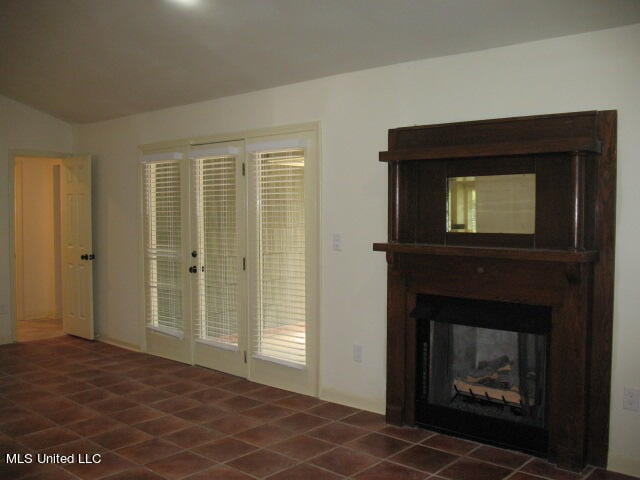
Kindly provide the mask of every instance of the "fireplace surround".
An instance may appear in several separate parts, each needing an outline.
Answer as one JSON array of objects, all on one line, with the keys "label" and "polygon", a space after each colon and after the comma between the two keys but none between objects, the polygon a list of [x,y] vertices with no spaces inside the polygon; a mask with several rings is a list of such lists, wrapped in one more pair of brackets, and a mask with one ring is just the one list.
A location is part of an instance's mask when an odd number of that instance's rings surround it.
[{"label": "fireplace surround", "polygon": [[[548,115],[390,129],[388,151],[379,153],[389,170],[389,242],[374,244],[374,250],[387,252],[387,422],[399,425],[415,425],[535,453],[565,468],[580,470],[588,463],[606,467],[608,443],[615,220],[616,111]],[[518,179],[527,175],[525,187],[505,188],[505,180]],[[524,201],[517,196],[526,189],[530,198]],[[486,193],[488,185],[502,194]]]}]

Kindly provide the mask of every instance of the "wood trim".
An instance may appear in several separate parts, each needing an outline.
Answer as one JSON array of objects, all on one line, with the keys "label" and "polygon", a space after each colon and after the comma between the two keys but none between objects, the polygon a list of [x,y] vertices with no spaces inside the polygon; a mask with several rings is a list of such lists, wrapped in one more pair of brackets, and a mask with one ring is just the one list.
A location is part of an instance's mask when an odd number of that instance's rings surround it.
[{"label": "wood trim", "polygon": [[[412,126],[395,128],[393,131],[398,132],[404,132],[414,130],[429,130],[461,126],[467,126],[480,127],[486,125],[523,123],[537,120],[556,119],[566,119],[570,120],[577,117],[593,117],[599,112],[593,109],[589,111],[569,112],[553,114],[545,114],[516,117],[506,117],[494,119],[488,119],[443,123],[427,125],[416,125]],[[390,148],[394,148],[390,143]]]},{"label": "wood trim", "polygon": [[465,158],[519,155],[542,154],[568,152],[600,153],[601,149],[600,142],[591,138],[575,138],[531,141],[527,142],[482,144],[474,145],[459,145],[427,148],[405,149],[379,152],[379,162],[396,162],[422,160],[431,160],[451,158]]},{"label": "wood trim", "polygon": [[594,279],[591,334],[592,338],[590,356],[590,396],[588,458],[591,464],[606,468],[609,445],[610,398],[611,380],[615,255],[616,184],[617,156],[616,142],[617,136],[617,111],[598,112],[597,125],[599,138],[603,140],[603,151],[597,163],[595,242],[599,252],[599,260],[594,269]]},{"label": "wood trim", "polygon": [[490,258],[566,263],[590,263],[598,260],[598,251],[576,251],[506,248],[453,246],[418,244],[388,243],[373,243],[373,250],[387,252],[447,256],[462,256],[467,257]]},{"label": "wood trim", "polygon": [[519,234],[497,233],[475,233],[445,232],[445,243],[449,246],[465,246],[488,247],[500,247],[526,249],[532,249],[535,245],[535,234]]}]

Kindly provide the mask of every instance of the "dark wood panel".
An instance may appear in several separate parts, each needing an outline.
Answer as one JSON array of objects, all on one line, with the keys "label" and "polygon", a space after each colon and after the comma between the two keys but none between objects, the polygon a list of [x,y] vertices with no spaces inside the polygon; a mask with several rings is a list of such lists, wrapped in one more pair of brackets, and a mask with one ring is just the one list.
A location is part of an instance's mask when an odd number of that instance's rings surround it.
[{"label": "dark wood panel", "polygon": [[[389,149],[394,150],[425,147],[432,148],[453,146],[499,144],[534,143],[543,140],[549,141],[565,139],[581,138],[598,139],[596,132],[597,111],[583,112],[495,119],[399,128],[390,131],[390,139],[393,131],[393,144],[389,144]],[[503,155],[496,152],[491,155]],[[579,150],[577,147],[569,150]]]},{"label": "dark wood panel", "polygon": [[591,366],[590,381],[589,443],[588,447],[590,464],[606,467],[608,451],[612,345],[613,310],[614,290],[616,183],[616,164],[617,112],[613,111],[598,112],[598,133],[603,142],[603,152],[597,164],[597,187],[595,211],[597,216],[595,223],[596,227],[595,238],[600,257],[594,271],[593,312],[592,317],[590,362]]},{"label": "dark wood panel", "polygon": [[591,265],[576,266],[575,275],[566,290],[564,302],[553,310],[550,350],[549,411],[548,419],[549,441],[549,459],[562,468],[579,471],[585,466],[587,453],[586,444],[588,432],[587,415],[588,410],[587,379],[588,330],[590,309]]},{"label": "dark wood panel", "polygon": [[596,233],[597,229],[596,222],[596,208],[591,207],[597,205],[597,191],[598,181],[590,181],[588,180],[597,178],[598,172],[598,159],[592,155],[585,157],[585,176],[587,180],[585,183],[585,200],[584,223],[584,235],[585,249],[592,250],[597,248]]},{"label": "dark wood panel", "polygon": [[568,249],[571,244],[570,214],[571,194],[571,173],[568,155],[553,156],[553,161],[549,161],[549,158],[538,158],[535,165],[536,177],[536,233],[535,244],[536,248],[551,249]]},{"label": "dark wood panel", "polygon": [[522,157],[493,157],[490,162],[479,162],[478,159],[450,159],[446,164],[446,177],[468,176],[501,175],[535,173],[535,157],[531,156],[524,156]]},{"label": "dark wood panel", "polygon": [[403,275],[391,265],[387,277],[387,316],[388,320],[387,327],[387,386],[386,417],[389,422],[396,425],[404,425],[405,393],[405,346],[407,313],[405,309],[406,305],[406,281]]},{"label": "dark wood panel", "polygon": [[492,234],[486,233],[461,233],[447,232],[446,237],[446,245],[463,246],[492,247],[521,248],[533,248],[535,244],[533,234],[510,234],[496,233]]},{"label": "dark wood panel", "polygon": [[418,160],[431,160],[455,158],[478,158],[511,155],[523,155],[578,151],[588,153],[599,153],[601,148],[599,143],[590,138],[569,138],[571,139],[527,141],[478,145],[458,145],[415,149],[407,149],[379,152],[379,162],[398,162]]},{"label": "dark wood panel", "polygon": [[414,166],[413,177],[417,183],[415,187],[415,202],[407,206],[416,212],[414,235],[414,241],[420,243],[444,244],[447,193],[446,178],[446,164],[442,162],[434,162],[432,163],[422,163]]},{"label": "dark wood panel", "polygon": [[388,171],[388,238],[392,241],[399,241],[400,234],[399,233],[398,213],[399,201],[399,195],[400,189],[398,183],[398,178],[399,165],[395,164],[389,164]]},{"label": "dark wood panel", "polygon": [[[415,419],[416,407],[415,403],[416,393],[416,356],[417,352],[416,333],[416,319],[407,315],[406,319],[405,340],[405,370],[404,374],[405,390],[405,400],[404,423],[411,425],[415,424]],[[409,315],[415,309],[417,296],[415,292],[407,289],[406,294],[406,311]]]},{"label": "dark wood panel", "polygon": [[500,301],[550,306],[561,303],[567,283],[565,269],[557,264],[534,262],[524,262],[500,259],[484,259],[456,257],[417,256],[398,254],[398,267],[405,272],[408,280],[408,287],[411,291],[426,294]]},{"label": "dark wood panel", "polygon": [[576,263],[595,262],[598,258],[598,251],[579,251],[557,250],[498,248],[488,248],[457,246],[450,246],[422,244],[388,243],[373,243],[373,250],[387,252],[445,256],[453,256],[488,258],[496,258],[517,260],[568,263]]},{"label": "dark wood panel", "polygon": [[417,211],[414,207],[416,194],[416,183],[415,174],[405,165],[398,165],[396,171],[397,178],[396,182],[398,190],[396,197],[395,214],[397,225],[397,237],[399,242],[411,242],[415,241],[415,224],[418,220]]}]

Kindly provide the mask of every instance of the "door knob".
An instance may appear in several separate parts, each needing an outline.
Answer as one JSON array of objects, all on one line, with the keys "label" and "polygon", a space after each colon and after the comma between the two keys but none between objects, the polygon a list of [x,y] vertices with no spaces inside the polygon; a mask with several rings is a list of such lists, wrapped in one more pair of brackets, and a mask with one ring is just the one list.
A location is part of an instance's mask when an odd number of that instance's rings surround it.
[{"label": "door knob", "polygon": [[83,254],[80,256],[81,260],[87,260],[89,259],[89,255],[87,254]]},{"label": "door knob", "polygon": [[190,266],[189,268],[189,272],[192,273],[197,273],[197,269],[198,270],[196,266]]}]

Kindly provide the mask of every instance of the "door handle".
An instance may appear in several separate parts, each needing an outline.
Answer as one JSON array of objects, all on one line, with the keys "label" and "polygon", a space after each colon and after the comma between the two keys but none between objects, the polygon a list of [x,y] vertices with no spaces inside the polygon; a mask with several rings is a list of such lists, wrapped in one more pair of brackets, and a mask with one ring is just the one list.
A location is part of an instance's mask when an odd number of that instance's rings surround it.
[{"label": "door handle", "polygon": [[190,266],[189,268],[189,272],[192,273],[197,273],[197,269],[198,270],[196,266]]},{"label": "door handle", "polygon": [[80,256],[81,260],[87,260],[89,259],[89,255],[87,254],[83,254]]}]

